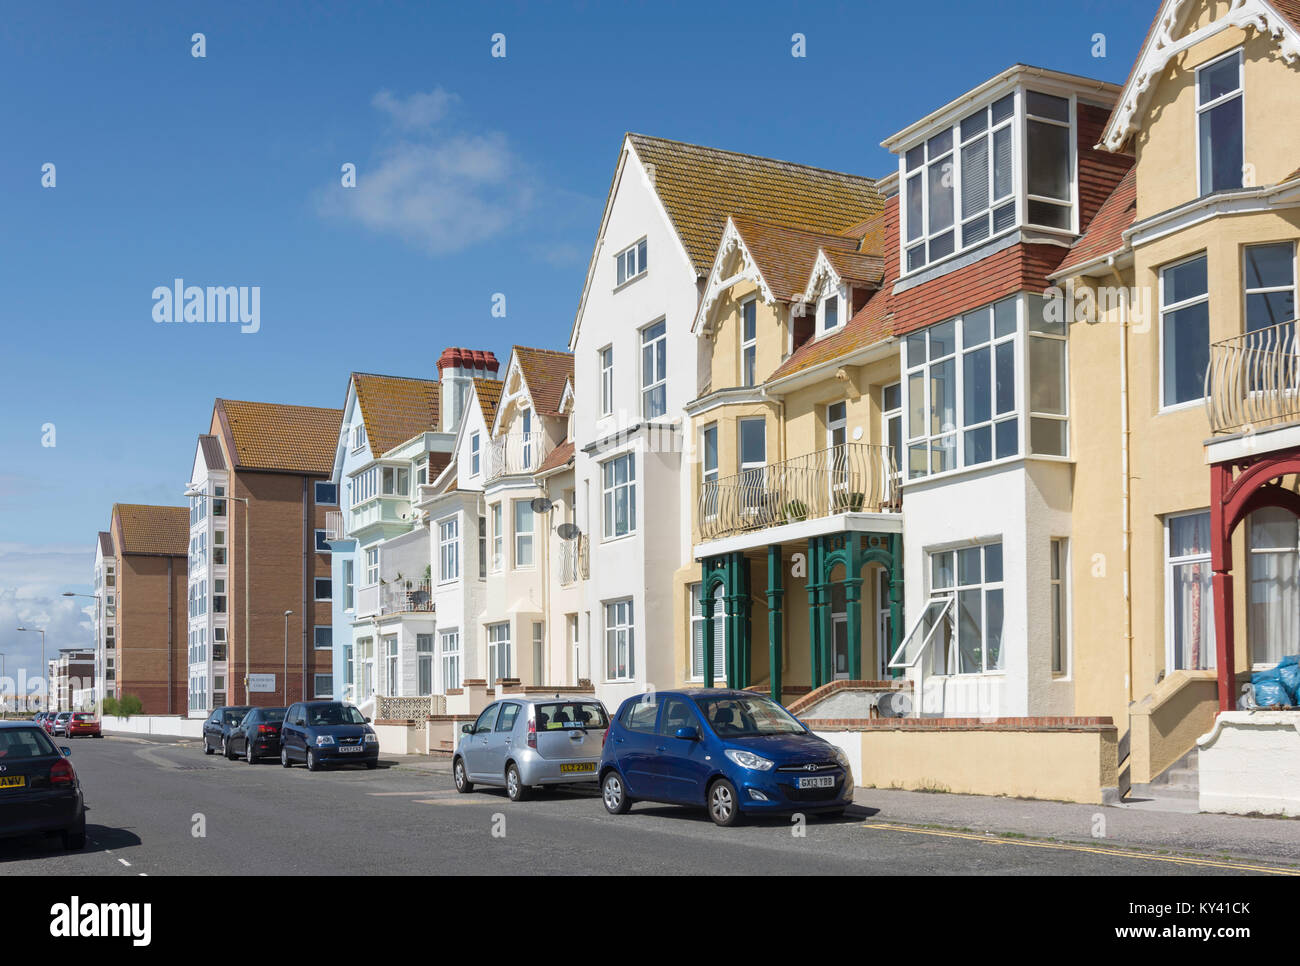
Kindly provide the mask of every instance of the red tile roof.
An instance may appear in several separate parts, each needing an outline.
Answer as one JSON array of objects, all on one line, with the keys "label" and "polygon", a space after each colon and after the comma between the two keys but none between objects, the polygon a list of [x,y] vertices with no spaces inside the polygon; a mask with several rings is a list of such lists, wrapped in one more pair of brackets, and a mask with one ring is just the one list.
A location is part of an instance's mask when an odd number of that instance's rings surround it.
[{"label": "red tile roof", "polygon": [[541,474],[557,468],[569,465],[574,460],[574,441],[566,441],[553,449],[539,466],[537,473]]},{"label": "red tile roof", "polygon": [[233,455],[236,469],[274,471],[330,477],[341,431],[342,410],[335,409],[219,399],[215,402],[215,411],[221,425],[228,434],[228,448]]},{"label": "red tile roof", "polygon": [[189,509],[185,507],[121,504],[114,504],[112,512],[116,530],[120,537],[120,552],[124,554],[136,554],[182,556],[188,556],[190,530]]},{"label": "red tile roof", "polygon": [[490,429],[494,423],[496,411],[499,404],[503,389],[504,381],[484,378],[474,378],[473,383],[475,392],[486,426]]},{"label": "red tile roof", "polygon": [[572,353],[554,350],[525,347],[516,345],[511,348],[517,360],[537,413],[549,415],[558,414],[566,380],[574,375],[574,358]]},{"label": "red tile roof", "polygon": [[424,432],[437,432],[440,428],[440,384],[434,380],[353,372],[352,377],[371,452],[377,456]]},{"label": "red tile roof", "polygon": [[[775,297],[782,301],[789,301],[805,292],[819,251],[843,253],[845,258],[855,257],[860,238],[837,234],[818,232],[805,228],[783,226],[741,216],[732,216],[731,220],[765,281]],[[855,265],[852,270],[857,271],[859,267]]]},{"label": "red tile roof", "polygon": [[100,531],[98,534],[98,542],[101,555],[106,558],[114,557],[114,547],[111,532],[107,531]]},{"label": "red tile roof", "polygon": [[1119,251],[1124,247],[1123,232],[1134,223],[1136,211],[1136,167],[1131,167],[1102,205],[1084,233],[1074,243],[1062,263],[1053,274],[1059,277],[1068,274],[1070,270]]}]

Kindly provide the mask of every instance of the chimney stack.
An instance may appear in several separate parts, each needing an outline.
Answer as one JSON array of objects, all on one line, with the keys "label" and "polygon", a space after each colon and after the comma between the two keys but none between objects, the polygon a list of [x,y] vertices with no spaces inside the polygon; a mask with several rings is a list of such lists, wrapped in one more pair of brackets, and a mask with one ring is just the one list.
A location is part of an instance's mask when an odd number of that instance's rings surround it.
[{"label": "chimney stack", "polygon": [[492,351],[461,348],[446,348],[438,360],[437,365],[439,371],[440,391],[441,431],[446,432],[456,432],[463,414],[473,378],[496,378],[500,366]]}]

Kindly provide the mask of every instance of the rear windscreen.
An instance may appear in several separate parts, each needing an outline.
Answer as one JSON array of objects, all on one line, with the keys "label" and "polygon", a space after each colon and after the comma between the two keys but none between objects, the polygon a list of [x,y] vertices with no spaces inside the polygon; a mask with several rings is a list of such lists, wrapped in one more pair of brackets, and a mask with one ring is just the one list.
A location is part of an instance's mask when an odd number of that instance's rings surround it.
[{"label": "rear windscreen", "polygon": [[0,762],[51,756],[59,753],[43,731],[33,728],[0,729]]},{"label": "rear windscreen", "polygon": [[91,714],[85,713],[81,713],[74,715],[74,719],[79,722],[93,721],[95,717]]},{"label": "rear windscreen", "polygon": [[536,726],[538,731],[573,729],[605,729],[608,723],[603,707],[597,702],[574,701],[539,704],[535,706]]},{"label": "rear windscreen", "polygon": [[284,709],[267,709],[260,712],[262,720],[273,723],[278,723],[283,721],[286,713]]}]

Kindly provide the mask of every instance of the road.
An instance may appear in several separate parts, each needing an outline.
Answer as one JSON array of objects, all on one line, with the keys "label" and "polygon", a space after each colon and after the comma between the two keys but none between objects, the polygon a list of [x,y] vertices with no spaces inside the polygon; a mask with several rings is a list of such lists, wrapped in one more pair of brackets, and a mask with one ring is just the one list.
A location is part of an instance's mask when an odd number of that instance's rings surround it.
[{"label": "road", "polygon": [[0,874],[79,875],[409,874],[626,873],[649,874],[917,874],[1224,875],[1273,871],[1257,861],[1147,853],[1109,844],[1052,842],[908,825],[876,818],[874,808],[856,807],[840,820],[810,819],[802,829],[775,819],[727,830],[716,828],[702,811],[640,804],[625,816],[608,816],[595,791],[558,790],[512,805],[498,789],[458,795],[448,776],[423,763],[384,761],[376,771],[353,768],[314,773],[268,761],[253,766],[202,754],[196,741],[111,738],[73,741],[73,758],[88,800],[88,846],[83,853],[62,853],[51,839],[0,840]]}]

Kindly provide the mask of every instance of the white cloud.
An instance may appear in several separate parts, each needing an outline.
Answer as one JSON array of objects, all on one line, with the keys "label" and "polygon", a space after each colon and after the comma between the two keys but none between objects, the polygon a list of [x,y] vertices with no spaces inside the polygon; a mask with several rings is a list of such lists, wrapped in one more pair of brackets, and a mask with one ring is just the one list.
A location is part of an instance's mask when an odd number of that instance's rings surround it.
[{"label": "white cloud", "polygon": [[88,646],[92,645],[92,627],[88,613],[95,601],[84,598],[63,598],[63,591],[89,592],[88,582],[93,564],[93,550],[83,546],[37,546],[15,543],[0,543],[0,652],[5,654],[5,676],[17,679],[19,670],[24,668],[29,678],[40,674],[41,634],[16,631],[16,627],[45,628],[45,658],[53,657],[61,647]]},{"label": "white cloud", "polygon": [[437,87],[431,92],[413,94],[404,99],[394,96],[389,90],[382,90],[375,94],[371,102],[372,106],[388,115],[398,126],[408,129],[428,128],[443,120],[459,100],[458,95]]},{"label": "white cloud", "polygon": [[429,93],[400,98],[382,90],[371,99],[374,107],[389,116],[404,133],[383,143],[371,163],[358,163],[356,188],[333,187],[320,194],[318,205],[321,215],[355,223],[377,234],[393,235],[432,254],[453,253],[500,235],[532,206],[535,195],[528,172],[503,133],[442,129],[441,123],[458,100],[457,96],[438,88]]}]

